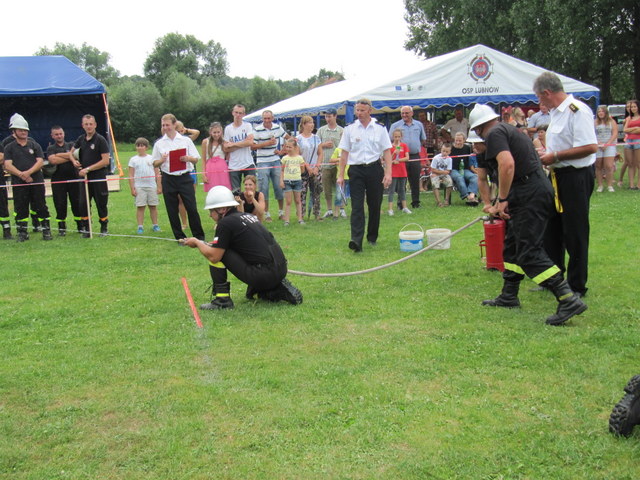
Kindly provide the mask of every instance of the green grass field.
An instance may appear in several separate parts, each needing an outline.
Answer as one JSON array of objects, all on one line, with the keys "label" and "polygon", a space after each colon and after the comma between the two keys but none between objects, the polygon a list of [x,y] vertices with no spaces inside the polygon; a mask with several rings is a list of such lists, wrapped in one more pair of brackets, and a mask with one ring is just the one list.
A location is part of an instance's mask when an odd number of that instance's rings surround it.
[{"label": "green grass field", "polygon": [[[91,479],[291,479],[308,478],[373,479],[636,479],[640,429],[626,440],[608,434],[608,417],[630,376],[639,373],[640,330],[637,301],[639,193],[621,189],[615,193],[593,194],[588,311],[560,329],[543,325],[557,304],[551,294],[522,290],[522,309],[505,310],[480,307],[480,301],[496,295],[501,286],[501,274],[483,269],[478,243],[483,237],[481,223],[454,237],[449,250],[429,251],[401,265],[363,276],[323,279],[290,275],[290,280],[304,292],[304,303],[298,307],[245,300],[243,284],[232,278],[233,311],[202,312],[204,329],[197,329],[180,280],[186,277],[197,304],[208,300],[209,269],[196,250],[178,247],[175,242],[116,236],[83,240],[76,233],[45,243],[37,233],[26,243],[3,241],[3,286],[0,298],[0,478],[16,480]],[[426,206],[409,215],[383,216],[379,244],[357,255],[348,250],[349,220],[316,222],[284,228],[279,221],[269,225],[287,255],[291,269],[312,272],[345,272],[376,266],[401,258],[397,233],[408,222],[454,230],[481,215],[480,210],[462,206],[458,198],[449,209],[436,209],[431,196],[425,193]],[[110,194],[110,233],[135,236],[135,209],[125,180],[121,192]],[[160,206],[161,237],[172,239],[164,206]],[[202,219],[211,235],[214,225],[203,210]],[[132,152],[120,149],[124,165]]]}]

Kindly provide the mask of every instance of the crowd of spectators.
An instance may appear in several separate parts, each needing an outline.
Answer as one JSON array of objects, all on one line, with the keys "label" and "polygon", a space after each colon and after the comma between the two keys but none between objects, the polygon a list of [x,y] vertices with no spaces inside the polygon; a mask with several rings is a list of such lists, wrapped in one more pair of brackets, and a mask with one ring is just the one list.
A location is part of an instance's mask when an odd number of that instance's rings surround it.
[{"label": "crowd of spectators", "polygon": [[[324,124],[317,129],[316,119],[303,115],[298,122],[298,132],[291,134],[275,121],[273,113],[266,109],[262,114],[262,122],[256,125],[244,121],[245,106],[237,104],[232,109],[233,122],[225,127],[219,122],[212,123],[198,153],[193,142],[200,136],[199,130],[186,127],[172,115],[163,117],[161,138],[157,141],[151,156],[145,154],[150,144],[145,138],[135,142],[138,153],[129,164],[131,194],[136,198],[138,234],[144,231],[144,209],[149,208],[153,231],[159,231],[157,208],[159,194],[163,194],[172,231],[176,239],[185,238],[185,228],[190,228],[194,236],[202,236],[194,191],[200,178],[205,193],[218,184],[231,189],[242,210],[254,213],[261,222],[272,222],[276,215],[270,212],[269,197],[277,202],[277,219],[289,222],[290,213],[285,216],[285,191],[290,191],[289,212],[293,203],[300,225],[311,216],[318,221],[345,217],[349,191],[347,165],[344,186],[337,184],[340,143],[344,130],[339,124],[336,109],[324,111]],[[412,209],[421,207],[420,195],[432,191],[436,206],[450,206],[452,192],[456,192],[463,205],[476,206],[479,202],[476,156],[468,140],[469,124],[462,107],[455,108],[451,119],[439,127],[426,111],[405,106],[400,109],[400,119],[387,130],[392,146],[392,182],[385,192],[388,196],[388,214],[393,215],[396,204],[400,213],[411,214],[408,204],[409,197]],[[89,232],[87,207],[79,181],[85,176],[93,180],[105,180],[108,148],[95,131],[95,118],[82,118],[86,133],[75,142],[65,142],[63,129],[56,125],[52,127],[52,143],[40,162],[34,158],[32,168],[24,170],[36,174],[48,164],[57,182],[53,189],[59,235],[65,235],[68,202],[79,230],[87,238]],[[628,173],[629,189],[639,189],[640,165],[640,104],[635,99],[626,103],[626,116],[621,128],[625,143],[622,156],[617,151],[618,125],[605,106],[598,106],[593,123],[599,144],[595,166],[596,192],[614,191],[616,159],[624,159],[617,186],[622,186],[624,174]],[[530,138],[539,153],[547,152],[546,133],[551,116],[545,105],[531,107],[505,106],[501,108],[501,121],[515,127]],[[107,235],[107,208],[108,190],[104,181],[91,183],[90,199],[96,202],[102,234]],[[282,158],[287,154],[286,142],[291,139],[297,140],[288,150],[295,150],[302,159],[300,186],[292,178],[295,167],[289,171],[289,180],[284,181]],[[5,238],[12,238],[6,188],[0,187],[0,220]],[[50,238],[48,211],[34,199],[40,213],[32,215],[35,229],[43,230],[39,223],[44,221]],[[24,201],[18,193],[21,216],[19,224],[20,239],[25,240]],[[29,129],[12,129],[13,134],[2,142],[5,148]],[[26,183],[12,168],[13,162],[4,162],[4,169],[13,175],[15,184]],[[178,171],[169,158],[171,151],[185,149],[177,158]],[[98,146],[98,151],[89,148],[92,143]],[[439,193],[440,188],[444,189],[444,199]]]}]

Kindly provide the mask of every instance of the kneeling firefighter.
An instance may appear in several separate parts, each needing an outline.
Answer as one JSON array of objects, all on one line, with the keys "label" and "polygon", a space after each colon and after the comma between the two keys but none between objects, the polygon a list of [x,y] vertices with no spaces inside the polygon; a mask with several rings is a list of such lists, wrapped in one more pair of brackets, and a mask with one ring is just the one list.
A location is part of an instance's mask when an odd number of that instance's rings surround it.
[{"label": "kneeling firefighter", "polygon": [[210,216],[216,223],[215,236],[212,243],[207,243],[192,237],[180,240],[182,244],[199,249],[200,253],[209,261],[211,278],[213,283],[213,297],[210,303],[203,304],[199,307],[204,310],[225,309],[234,307],[230,294],[230,283],[227,279],[227,270],[247,284],[246,298],[252,299],[256,293],[259,298],[275,302],[283,300],[295,305],[302,303],[302,293],[286,279],[287,261],[282,250],[271,233],[263,226],[254,214],[238,212],[236,208],[238,204],[230,190],[223,186],[216,186],[207,193],[205,208],[210,211]]}]

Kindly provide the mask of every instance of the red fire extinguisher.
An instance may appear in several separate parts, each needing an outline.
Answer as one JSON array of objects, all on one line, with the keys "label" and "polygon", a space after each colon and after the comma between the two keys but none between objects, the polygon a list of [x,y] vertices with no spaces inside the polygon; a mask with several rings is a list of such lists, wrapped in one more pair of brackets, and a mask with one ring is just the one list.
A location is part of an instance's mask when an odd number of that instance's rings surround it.
[{"label": "red fire extinguisher", "polygon": [[484,230],[484,239],[479,242],[481,254],[481,258],[486,258],[486,268],[489,270],[495,270],[504,271],[503,255],[503,251],[505,232],[505,222],[500,219],[491,218],[483,222]]}]

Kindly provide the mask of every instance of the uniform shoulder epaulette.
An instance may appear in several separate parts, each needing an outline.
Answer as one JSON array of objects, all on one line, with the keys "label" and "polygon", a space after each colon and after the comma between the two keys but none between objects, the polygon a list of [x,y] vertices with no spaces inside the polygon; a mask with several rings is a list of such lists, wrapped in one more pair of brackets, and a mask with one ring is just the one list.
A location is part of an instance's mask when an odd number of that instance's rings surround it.
[{"label": "uniform shoulder epaulette", "polygon": [[579,111],[579,107],[576,104],[572,103],[569,106],[570,110],[574,113],[577,113],[575,112]]}]

